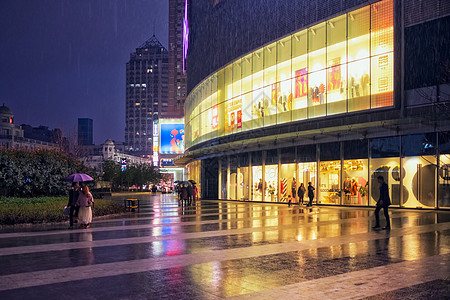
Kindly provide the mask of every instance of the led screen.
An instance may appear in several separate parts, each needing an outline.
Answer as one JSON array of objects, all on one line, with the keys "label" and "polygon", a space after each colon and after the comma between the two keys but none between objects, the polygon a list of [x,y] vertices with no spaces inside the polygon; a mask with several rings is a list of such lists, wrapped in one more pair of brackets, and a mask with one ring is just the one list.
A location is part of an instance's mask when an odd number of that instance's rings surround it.
[{"label": "led screen", "polygon": [[183,153],[184,151],[184,135],[185,133],[184,128],[184,124],[160,124],[160,153],[170,154]]}]

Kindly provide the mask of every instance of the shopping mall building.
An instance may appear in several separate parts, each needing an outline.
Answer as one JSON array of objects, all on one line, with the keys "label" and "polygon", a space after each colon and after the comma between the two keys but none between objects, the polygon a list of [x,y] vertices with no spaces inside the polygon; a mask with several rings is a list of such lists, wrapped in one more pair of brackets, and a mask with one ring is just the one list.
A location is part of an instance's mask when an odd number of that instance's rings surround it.
[{"label": "shopping mall building", "polygon": [[338,205],[373,206],[379,195],[377,176],[382,175],[388,184],[393,206],[411,208],[450,208],[450,0],[386,0],[378,1],[356,0],[257,0],[188,0],[188,11],[184,35],[189,94],[185,106],[186,153],[177,159],[177,163],[187,165],[189,178],[199,182],[202,198],[247,201],[285,202],[300,185],[311,182],[316,189],[316,199],[319,204]]}]

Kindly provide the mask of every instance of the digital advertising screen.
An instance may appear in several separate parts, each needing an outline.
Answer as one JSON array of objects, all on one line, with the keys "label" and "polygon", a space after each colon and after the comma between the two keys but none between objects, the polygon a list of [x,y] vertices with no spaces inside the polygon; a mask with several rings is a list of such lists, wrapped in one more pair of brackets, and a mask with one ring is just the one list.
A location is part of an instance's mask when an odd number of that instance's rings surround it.
[{"label": "digital advertising screen", "polygon": [[184,128],[184,124],[160,124],[160,153],[171,154],[184,153],[184,135],[185,133]]}]

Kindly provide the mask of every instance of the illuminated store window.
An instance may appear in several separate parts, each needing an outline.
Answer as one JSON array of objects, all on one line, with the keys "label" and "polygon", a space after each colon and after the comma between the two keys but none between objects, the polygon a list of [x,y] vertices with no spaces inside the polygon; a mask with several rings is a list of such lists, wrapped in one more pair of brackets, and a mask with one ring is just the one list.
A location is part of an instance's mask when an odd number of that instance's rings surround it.
[{"label": "illuminated store window", "polygon": [[436,192],[436,167],[437,161],[435,155],[437,151],[436,134],[432,133],[430,134],[419,134],[403,136],[401,140],[402,144],[402,165],[404,173],[403,176],[403,191],[402,204],[406,207],[423,207],[432,208],[436,206],[435,202]]},{"label": "illuminated store window", "polygon": [[308,88],[308,64],[307,47],[308,43],[307,34],[307,29],[292,35],[292,73],[293,105],[293,121],[307,119],[307,110],[308,102],[307,104]]},{"label": "illuminated store window", "polygon": [[371,57],[371,106],[373,108],[384,107],[393,105],[393,53],[391,52],[376,56]]},{"label": "illuminated store window", "polygon": [[370,57],[370,7],[369,6],[356,10],[348,14],[348,62]]},{"label": "illuminated store window", "polygon": [[268,126],[277,124],[276,123],[277,105],[277,96],[280,90],[280,84],[278,83],[274,83],[274,84],[267,86],[263,89],[263,96],[264,118],[264,126]]},{"label": "illuminated store window", "polygon": [[393,51],[393,0],[384,0],[371,5],[371,55],[377,55]]},{"label": "illuminated store window", "polygon": [[220,159],[220,184],[219,189],[220,187],[219,196],[220,194],[220,199],[228,199],[227,192],[227,187],[228,161],[227,156],[222,156]]},{"label": "illuminated store window", "polygon": [[262,153],[263,152],[260,151],[256,152],[252,152],[251,154],[252,170],[252,200],[255,201],[262,201],[263,197],[264,185],[263,180],[262,157]]},{"label": "illuminated store window", "polygon": [[277,202],[278,200],[278,189],[277,185],[278,179],[278,165],[265,165],[265,176],[266,188],[265,192],[264,201],[269,202]]},{"label": "illuminated store window", "polygon": [[263,88],[256,90],[253,91],[253,108],[252,112],[253,116],[253,128],[258,128],[263,126],[263,119],[264,117],[267,113],[267,109],[264,105],[264,101]]},{"label": "illuminated store window", "polygon": [[320,175],[319,197],[318,201],[321,203],[330,204],[340,204],[340,183],[341,163],[340,159],[333,161],[321,161],[320,164],[319,177]]},{"label": "illuminated store window", "polygon": [[369,109],[370,107],[370,59],[363,59],[361,60],[355,61],[348,64],[348,79],[347,84],[344,84],[343,87],[348,96],[348,112]]},{"label": "illuminated store window", "polygon": [[232,79],[233,75],[232,69],[232,65],[228,65],[230,66],[225,67],[224,71],[225,73],[225,100],[231,99],[233,96],[233,88],[232,83],[233,83]]},{"label": "illuminated store window", "polygon": [[263,86],[263,68],[264,64],[263,57],[263,51],[264,50],[260,49],[254,52],[253,53],[252,65],[253,67],[253,90],[264,87]]},{"label": "illuminated store window", "polygon": [[377,181],[377,176],[383,176],[384,179],[388,186],[392,205],[396,206],[400,205],[400,141],[399,137],[390,137],[388,138],[382,138],[371,140],[370,145],[371,158],[370,163],[370,184],[369,182],[371,198],[369,205],[374,206],[379,199],[380,192],[379,191],[379,185]]},{"label": "illuminated store window", "polygon": [[309,72],[317,71],[326,68],[326,50],[325,46],[326,40],[326,24],[325,22],[312,27],[308,31],[308,62]]},{"label": "illuminated store window", "polygon": [[444,208],[450,208],[450,132],[443,132],[439,134],[439,153],[441,154],[439,157],[438,182],[438,206]]},{"label": "illuminated store window", "polygon": [[229,100],[225,103],[225,133],[228,134],[234,133],[236,132],[240,132],[242,128],[242,104],[241,97],[237,97]]},{"label": "illuminated store window", "polygon": [[277,42],[277,77],[276,81],[283,81],[291,78],[291,36],[288,37],[283,39]]},{"label": "illuminated store window", "polygon": [[229,156],[229,173],[228,192],[228,199],[233,200],[238,200],[237,196],[238,176],[238,158],[235,156]]},{"label": "illuminated store window", "polygon": [[238,156],[239,162],[238,160],[239,166],[237,174],[237,199],[242,201],[245,200],[249,200],[250,187],[249,180],[250,176],[249,163],[249,157],[248,153],[246,153]]},{"label": "illuminated store window", "polygon": [[327,30],[327,66],[329,67],[346,63],[347,61],[347,15],[342,15],[326,22]]},{"label": "illuminated store window", "polygon": [[308,74],[308,87],[309,85],[308,94],[308,117],[312,118],[324,116],[326,115],[326,80],[327,70],[323,70]]},{"label": "illuminated store window", "polygon": [[304,203],[308,203],[309,199],[308,198],[307,191],[308,183],[311,182],[312,184],[316,189],[316,195],[318,194],[317,191],[317,163],[315,162],[305,162],[301,163],[298,163],[298,170],[297,187],[297,191],[301,184],[305,187],[306,191],[304,195]]},{"label": "illuminated store window", "polygon": [[276,71],[277,65],[276,67],[277,59],[277,51],[276,42],[264,47],[264,86],[266,86],[275,82],[276,82]]},{"label": "illuminated store window", "polygon": [[243,94],[242,97],[242,130],[244,131],[249,130],[253,128],[252,124],[252,120],[253,110],[254,109],[253,105],[253,101],[252,92],[248,92],[250,93]]},{"label": "illuminated store window", "polygon": [[291,87],[291,80],[286,80],[279,83],[280,90],[277,94],[277,103],[276,103],[278,115],[277,118],[277,122],[278,124],[282,123],[291,122],[292,118],[293,93]]},{"label": "illuminated store window", "polygon": [[245,56],[241,61],[242,67],[241,65],[242,73],[242,93],[246,93],[252,90],[252,54]]},{"label": "illuminated store window", "polygon": [[327,91],[326,95],[327,105],[327,115],[331,115],[336,114],[343,113],[347,112],[347,91],[345,87],[347,79],[347,63],[342,65],[338,65],[330,66],[327,70]]},{"label": "illuminated store window", "polygon": [[280,149],[281,153],[280,160],[281,158],[280,172],[279,190],[280,192],[280,201],[286,202],[291,198],[293,202],[297,197],[297,184],[296,167],[295,163],[296,159],[295,154],[295,147],[290,148],[284,148]]},{"label": "illuminated store window", "polygon": [[343,204],[348,205],[367,205],[368,201],[368,177],[367,179],[368,171],[368,159],[355,159],[353,160],[344,160],[343,173]]}]

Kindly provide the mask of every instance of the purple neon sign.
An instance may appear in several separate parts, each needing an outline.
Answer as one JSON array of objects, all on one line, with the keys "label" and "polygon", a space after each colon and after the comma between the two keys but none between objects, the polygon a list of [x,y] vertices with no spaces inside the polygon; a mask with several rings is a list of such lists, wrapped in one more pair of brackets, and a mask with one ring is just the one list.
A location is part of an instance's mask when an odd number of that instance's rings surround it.
[{"label": "purple neon sign", "polygon": [[183,74],[184,74],[186,69],[186,65],[185,61],[186,61],[188,47],[189,37],[189,31],[187,14],[188,4],[188,0],[185,0],[185,15],[183,21]]}]

